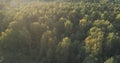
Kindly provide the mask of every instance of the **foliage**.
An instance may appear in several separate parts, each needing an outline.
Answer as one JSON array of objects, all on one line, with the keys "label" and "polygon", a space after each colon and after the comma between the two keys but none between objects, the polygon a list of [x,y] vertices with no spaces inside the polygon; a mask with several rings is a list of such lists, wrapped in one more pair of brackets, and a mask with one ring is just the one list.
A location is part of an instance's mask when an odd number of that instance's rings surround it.
[{"label": "foliage", "polygon": [[[25,0],[27,1],[19,0],[8,0],[4,0],[6,1],[0,0],[0,11],[0,62],[7,63],[120,63],[120,33],[120,4],[117,3],[112,0],[64,0],[66,1],[60,0],[61,1],[55,0],[46,0],[42,0],[42,2],[38,2],[38,0],[33,1],[31,0]],[[10,3],[15,3],[16,6],[14,6]],[[48,2],[43,2],[43,1],[47,1]]]}]

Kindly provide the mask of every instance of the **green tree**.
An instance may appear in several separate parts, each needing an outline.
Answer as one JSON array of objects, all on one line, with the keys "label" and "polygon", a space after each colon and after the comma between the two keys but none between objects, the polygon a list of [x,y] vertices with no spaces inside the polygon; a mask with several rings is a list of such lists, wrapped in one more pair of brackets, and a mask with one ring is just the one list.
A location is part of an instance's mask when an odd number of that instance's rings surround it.
[{"label": "green tree", "polygon": [[[49,30],[45,32],[44,32],[41,38],[40,45],[40,56],[41,62],[46,62],[53,63],[53,60],[54,56],[53,58],[55,49],[56,43],[57,45],[55,31],[53,30],[54,31],[49,31]],[[49,52],[49,53],[48,54],[48,52]]]},{"label": "green tree", "polygon": [[82,63],[100,63],[98,61],[98,57],[97,59],[94,55],[88,55],[90,56],[86,57]]},{"label": "green tree", "polygon": [[26,57],[27,58],[23,59],[27,61],[26,59],[28,59],[28,55],[31,53],[29,52],[31,47],[31,37],[28,31],[25,27],[21,28],[20,27],[18,31],[18,27],[14,26],[17,24],[15,23],[11,23],[9,27],[11,28],[6,29],[4,33],[3,31],[2,34],[0,41],[1,41],[0,46],[1,44],[1,49],[3,54],[4,60],[5,63],[13,62],[13,63],[17,62],[18,63],[22,61],[20,60],[23,60],[21,57],[26,56]]},{"label": "green tree", "polygon": [[102,48],[102,44],[104,37],[104,32],[102,32],[101,28],[93,27],[92,27],[89,32],[89,36],[85,39],[85,45],[87,49],[87,51],[88,51],[94,55],[96,55],[101,54],[102,50],[101,46]]},{"label": "green tree", "polygon": [[71,21],[67,20],[64,24],[65,28],[65,34],[68,34],[65,36],[69,35],[68,36],[72,33],[73,23],[72,25]]},{"label": "green tree", "polygon": [[57,50],[56,48],[56,52],[57,56],[56,54],[57,63],[65,63],[63,62],[68,63],[69,62],[69,58],[70,54],[69,55],[70,51],[69,53],[70,49],[71,41],[68,37],[67,37],[63,38],[63,39],[58,45]]}]

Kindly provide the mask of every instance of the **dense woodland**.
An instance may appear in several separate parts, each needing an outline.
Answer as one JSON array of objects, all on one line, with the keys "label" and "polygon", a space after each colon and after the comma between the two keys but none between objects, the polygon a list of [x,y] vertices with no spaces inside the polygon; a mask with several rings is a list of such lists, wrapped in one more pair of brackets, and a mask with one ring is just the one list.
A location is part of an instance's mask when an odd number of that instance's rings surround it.
[{"label": "dense woodland", "polygon": [[[24,0],[0,0],[0,52],[0,63],[120,63],[120,5],[119,0],[65,0],[67,1],[59,0],[61,1],[55,0],[41,0],[42,2],[39,2],[40,0],[34,0],[38,2],[31,2],[32,0],[25,0],[27,3],[23,2]],[[51,1],[49,2],[44,2],[46,1]]]}]

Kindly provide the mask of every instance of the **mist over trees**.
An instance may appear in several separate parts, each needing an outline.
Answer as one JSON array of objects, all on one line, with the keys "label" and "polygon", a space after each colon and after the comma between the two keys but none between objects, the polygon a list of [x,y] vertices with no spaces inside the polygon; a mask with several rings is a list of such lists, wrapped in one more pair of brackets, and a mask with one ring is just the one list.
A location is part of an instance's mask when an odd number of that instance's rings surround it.
[{"label": "mist over trees", "polygon": [[[120,6],[119,2],[120,1],[116,2],[118,0],[65,0],[67,1],[59,0],[61,1],[55,0],[48,0],[36,0],[25,0],[0,0],[0,63],[120,63]],[[43,2],[43,1],[47,1],[47,2]]]}]

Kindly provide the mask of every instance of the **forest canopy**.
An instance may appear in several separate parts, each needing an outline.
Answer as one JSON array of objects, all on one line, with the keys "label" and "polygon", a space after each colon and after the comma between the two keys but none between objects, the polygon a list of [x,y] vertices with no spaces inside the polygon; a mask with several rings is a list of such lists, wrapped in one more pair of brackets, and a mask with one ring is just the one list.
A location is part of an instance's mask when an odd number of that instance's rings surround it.
[{"label": "forest canopy", "polygon": [[13,0],[0,0],[0,63],[120,63],[120,7],[119,0],[63,0]]}]

